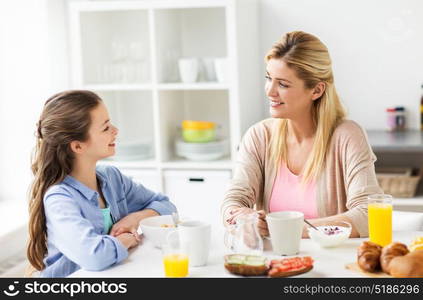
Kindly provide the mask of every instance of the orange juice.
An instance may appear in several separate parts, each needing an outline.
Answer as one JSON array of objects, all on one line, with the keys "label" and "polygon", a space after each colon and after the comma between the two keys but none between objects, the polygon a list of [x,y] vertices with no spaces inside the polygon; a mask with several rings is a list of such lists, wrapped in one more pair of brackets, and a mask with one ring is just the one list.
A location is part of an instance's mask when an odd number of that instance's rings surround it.
[{"label": "orange juice", "polygon": [[368,213],[369,233],[370,241],[380,245],[381,246],[386,246],[392,242],[392,204],[388,203],[368,203]]},{"label": "orange juice", "polygon": [[164,256],[163,260],[165,272],[166,277],[183,277],[187,276],[188,272],[188,256],[184,254],[168,254]]}]

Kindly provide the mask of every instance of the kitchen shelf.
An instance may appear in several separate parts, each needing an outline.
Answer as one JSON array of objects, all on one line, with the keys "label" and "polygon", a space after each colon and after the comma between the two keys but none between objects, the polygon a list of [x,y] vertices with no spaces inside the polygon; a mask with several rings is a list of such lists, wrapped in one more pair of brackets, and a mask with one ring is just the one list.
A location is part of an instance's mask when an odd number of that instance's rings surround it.
[{"label": "kitchen shelf", "polygon": [[89,85],[84,85],[83,88],[88,90],[103,91],[152,91],[153,89],[153,85],[151,84],[87,84]]},{"label": "kitchen shelf", "polygon": [[161,90],[226,90],[231,89],[229,85],[225,83],[211,82],[199,82],[190,84],[186,83],[164,83],[158,84],[158,89]]}]

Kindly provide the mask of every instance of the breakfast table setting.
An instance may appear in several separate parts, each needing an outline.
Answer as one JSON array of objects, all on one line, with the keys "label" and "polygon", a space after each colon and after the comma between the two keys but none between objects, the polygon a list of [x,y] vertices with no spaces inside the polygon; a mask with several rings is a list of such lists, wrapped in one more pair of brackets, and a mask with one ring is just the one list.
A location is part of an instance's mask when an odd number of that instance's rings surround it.
[{"label": "breakfast table setting", "polygon": [[337,219],[314,225],[300,211],[280,211],[267,213],[265,217],[268,229],[268,236],[263,237],[258,230],[259,214],[254,211],[237,216],[235,222],[225,224],[211,223],[200,220],[179,218],[178,214],[155,216],[143,219],[139,223],[138,232],[142,238],[141,244],[129,250],[128,258],[118,264],[101,271],[78,270],[69,277],[162,277],[236,277],[245,276],[319,278],[327,277],[423,277],[423,213],[416,214],[393,211],[392,195],[376,194],[368,196],[368,238],[351,238],[353,225],[345,220]]},{"label": "breakfast table setting", "polygon": [[[350,238],[339,246],[326,248],[321,246],[310,239],[301,239],[299,252],[296,256],[311,256],[314,262],[312,270],[294,277],[303,278],[330,277],[367,277],[366,273],[361,272],[357,269],[349,269],[346,267],[355,263],[357,259],[357,249],[362,242],[368,240],[368,238]],[[156,278],[165,277],[165,273],[163,263],[163,254],[162,250],[156,247],[150,239],[144,237],[142,243],[135,248],[130,250],[129,257],[122,262],[103,271],[89,271],[81,269],[73,273],[69,277],[142,277]],[[224,240],[225,230],[217,226],[212,229],[211,240],[207,262],[204,266],[192,267],[190,265],[187,277],[195,278],[196,277],[231,277],[235,278],[241,276],[232,274],[225,269],[225,257],[230,251],[225,245]],[[393,240],[409,245],[416,237],[423,237],[423,231],[393,231]],[[275,254],[272,250],[271,242],[267,239],[264,239],[264,247],[263,256],[269,259],[280,259],[284,257]]]}]

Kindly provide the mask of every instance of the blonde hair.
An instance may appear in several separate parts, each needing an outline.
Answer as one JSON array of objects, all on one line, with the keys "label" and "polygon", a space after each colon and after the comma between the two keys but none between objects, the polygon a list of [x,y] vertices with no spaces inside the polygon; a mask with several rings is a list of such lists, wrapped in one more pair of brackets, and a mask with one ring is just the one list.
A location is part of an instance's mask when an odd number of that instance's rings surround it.
[{"label": "blonde hair", "polygon": [[[325,83],[325,89],[323,95],[312,103],[312,118],[316,128],[315,138],[312,150],[303,170],[302,182],[307,182],[317,177],[323,169],[327,152],[333,132],[337,125],[345,119],[346,114],[335,88],[330,56],[327,47],[316,37],[310,34],[300,31],[293,31],[284,35],[271,49],[265,57],[266,63],[271,59],[281,59],[286,63],[288,67],[293,69],[298,77],[305,82],[304,84],[307,89],[312,89],[320,82]],[[286,141],[288,130],[288,119],[280,119],[278,124],[273,130],[272,138],[270,144],[270,158],[279,166],[282,161],[288,162],[287,155],[288,151]]]}]

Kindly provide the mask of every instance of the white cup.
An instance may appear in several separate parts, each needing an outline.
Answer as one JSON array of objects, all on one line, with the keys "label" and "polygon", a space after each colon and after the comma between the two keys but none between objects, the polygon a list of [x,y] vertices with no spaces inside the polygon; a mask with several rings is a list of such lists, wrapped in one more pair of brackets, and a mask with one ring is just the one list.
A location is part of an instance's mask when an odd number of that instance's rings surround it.
[{"label": "white cup", "polygon": [[203,58],[202,60],[204,80],[207,81],[216,81],[216,77],[214,63],[214,58]]},{"label": "white cup", "polygon": [[214,60],[214,64],[216,76],[218,82],[228,82],[229,77],[228,70],[229,72],[228,63],[228,59],[226,58],[217,58]]},{"label": "white cup", "polygon": [[195,58],[183,58],[178,60],[179,70],[180,75],[182,82],[187,83],[191,83],[196,82],[198,74],[199,68],[198,60]]},{"label": "white cup", "polygon": [[208,223],[200,221],[185,221],[178,224],[178,230],[170,233],[169,232],[168,239],[171,234],[178,232],[180,242],[183,244],[187,244],[189,249],[188,251],[189,261],[190,266],[202,266],[207,264],[211,239],[211,225]]},{"label": "white cup", "polygon": [[304,220],[304,215],[302,212],[290,211],[282,211],[280,212],[276,212],[270,213],[266,215],[266,219],[270,235],[273,252],[279,255],[295,255],[299,253],[300,243],[302,235],[303,224]]}]

